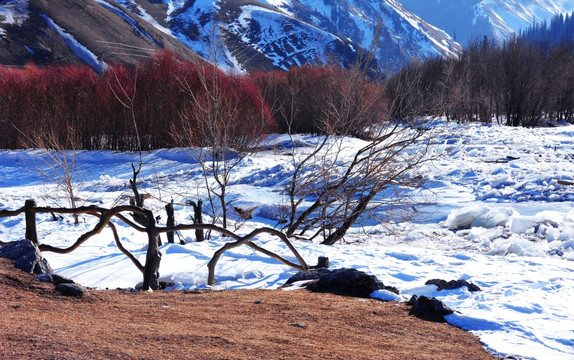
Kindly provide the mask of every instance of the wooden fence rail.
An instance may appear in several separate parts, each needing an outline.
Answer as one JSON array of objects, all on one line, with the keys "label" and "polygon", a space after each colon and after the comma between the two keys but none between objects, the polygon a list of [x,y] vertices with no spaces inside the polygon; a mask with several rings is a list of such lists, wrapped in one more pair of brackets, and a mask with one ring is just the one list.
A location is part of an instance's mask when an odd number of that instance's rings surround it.
[{"label": "wooden fence rail", "polygon": [[[0,210],[0,218],[18,216],[25,213],[26,230],[25,237],[37,246],[40,251],[48,251],[63,254],[71,253],[87,240],[101,232],[106,226],[110,228],[113,234],[116,245],[134,264],[143,275],[143,290],[154,290],[159,288],[159,269],[161,258],[161,253],[159,247],[159,234],[164,233],[172,233],[176,231],[195,230],[209,230],[217,232],[236,241],[227,243],[216,252],[208,264],[208,285],[213,285],[215,281],[215,269],[217,262],[224,252],[231,249],[242,245],[246,245],[291,267],[298,270],[307,270],[309,267],[285,234],[275,229],[266,227],[259,228],[244,236],[238,235],[224,228],[210,224],[182,224],[163,227],[157,227],[155,217],[151,211],[134,205],[117,206],[109,209],[96,206],[87,206],[70,208],[37,207],[34,200],[27,200],[22,208],[15,210]],[[37,213],[68,214],[84,214],[97,217],[99,220],[93,229],[81,235],[74,244],[66,248],[59,248],[46,244],[40,244],[37,234],[36,223],[36,217]],[[116,218],[123,222],[137,231],[148,233],[148,248],[144,265],[122,245],[112,218]],[[298,261],[297,264],[257,245],[250,240],[263,233],[273,235],[283,241]],[[122,212],[147,218],[146,227],[135,222],[130,220]],[[0,245],[6,244],[0,241]]]}]

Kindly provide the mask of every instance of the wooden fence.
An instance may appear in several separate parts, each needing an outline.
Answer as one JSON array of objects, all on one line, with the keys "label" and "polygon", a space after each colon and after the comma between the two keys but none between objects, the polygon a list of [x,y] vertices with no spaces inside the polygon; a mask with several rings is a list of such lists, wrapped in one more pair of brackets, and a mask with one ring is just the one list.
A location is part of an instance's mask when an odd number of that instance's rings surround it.
[{"label": "wooden fence", "polygon": [[[34,200],[27,200],[22,208],[15,210],[0,210],[0,218],[18,216],[24,213],[26,226],[25,237],[36,245],[40,251],[48,251],[63,254],[71,253],[91,237],[100,233],[106,226],[111,229],[118,249],[128,257],[143,274],[143,290],[154,290],[159,288],[159,269],[161,258],[161,253],[159,247],[159,234],[164,233],[172,233],[176,231],[195,230],[210,230],[220,233],[233,240],[216,251],[208,264],[208,285],[213,285],[215,281],[215,267],[219,259],[225,251],[242,245],[246,245],[275,259],[286,265],[298,270],[306,270],[310,268],[288,239],[286,235],[276,229],[265,227],[256,229],[244,236],[238,235],[224,228],[210,224],[182,224],[164,227],[158,226],[152,212],[137,206],[131,205],[118,206],[108,209],[96,206],[88,206],[73,208],[37,207]],[[90,215],[100,219],[93,229],[81,235],[74,244],[66,248],[59,248],[39,242],[36,227],[36,217],[38,213]],[[148,233],[148,248],[144,265],[122,245],[112,218],[117,218],[139,232]],[[274,235],[286,244],[297,260],[297,264],[286,259],[253,243],[252,239],[263,233]],[[146,219],[144,226],[130,220],[123,214],[137,215]],[[4,244],[0,240],[0,245]]]}]

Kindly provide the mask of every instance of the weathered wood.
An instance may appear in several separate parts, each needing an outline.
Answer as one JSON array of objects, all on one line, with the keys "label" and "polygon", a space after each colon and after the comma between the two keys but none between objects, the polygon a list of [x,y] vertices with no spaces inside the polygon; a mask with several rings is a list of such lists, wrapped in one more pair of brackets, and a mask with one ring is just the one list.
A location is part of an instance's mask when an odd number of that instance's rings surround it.
[{"label": "weathered wood", "polygon": [[330,258],[321,256],[319,257],[318,258],[318,264],[312,268],[316,269],[325,268],[329,268],[329,259]]},{"label": "weathered wood", "polygon": [[[136,206],[141,208],[145,207],[144,206],[145,195],[139,193],[137,186],[137,177],[141,170],[142,165],[141,161],[138,165],[138,169],[136,170],[135,166],[132,162],[131,167],[132,165],[133,178],[129,180],[130,185],[132,190],[134,194],[134,198],[130,198],[130,205]],[[136,212],[132,214],[134,221],[145,227],[147,226],[147,218],[141,214]]]},{"label": "weathered wood", "polygon": [[144,273],[144,267],[134,255],[125,248],[121,242],[115,226],[110,220],[107,225],[109,226],[112,231],[116,245],[121,252],[129,258],[142,274]]},{"label": "weathered wood", "polygon": [[[307,270],[309,267],[288,239],[285,234],[275,229],[269,228],[260,228],[255,230],[243,237],[239,237],[238,235],[231,233],[232,238],[236,239],[236,242],[226,243],[223,247],[216,251],[214,255],[208,264],[208,285],[213,285],[215,282],[215,267],[219,259],[224,252],[228,250],[245,244],[256,250],[261,252],[285,264],[298,270]],[[300,265],[295,264],[270,251],[266,250],[251,242],[250,239],[262,233],[268,233],[279,237],[287,246],[298,260]]]},{"label": "weathered wood", "polygon": [[321,243],[327,245],[332,245],[341,239],[364,211],[372,199],[377,195],[377,191],[373,189],[364,198],[360,199],[350,216],[346,218],[346,220],[330,235]]},{"label": "weathered wood", "polygon": [[25,211],[25,207],[23,207],[17,210],[0,210],[0,218],[7,217],[11,217],[19,215]]},{"label": "weathered wood", "polygon": [[148,223],[147,229],[148,237],[148,246],[144,271],[144,277],[142,289],[143,291],[152,290],[157,290],[159,287],[159,269],[161,258],[161,253],[159,249],[159,233],[152,212],[148,210],[143,210],[145,211]]},{"label": "weathered wood", "polygon": [[25,219],[26,225],[25,238],[31,241],[36,245],[38,245],[38,239],[36,225],[36,218],[34,209],[36,205],[35,201],[31,199],[25,201],[24,211],[25,213]]},{"label": "weathered wood", "polygon": [[[171,227],[175,225],[174,213],[173,198],[170,203],[166,204],[165,207],[167,215],[167,220],[166,225],[167,227]],[[173,231],[169,231],[168,233],[167,231],[167,239],[168,243],[174,243],[174,233]]]},{"label": "weathered wood", "polygon": [[[246,245],[275,259],[286,265],[299,270],[306,270],[310,268],[289,240],[285,234],[278,230],[266,227],[256,229],[247,235],[242,237],[224,228],[211,224],[181,224],[173,227],[165,228],[157,228],[158,232],[193,230],[201,229],[218,232],[225,236],[237,241],[225,244],[222,248],[218,250],[208,264],[208,284],[212,286],[215,282],[214,272],[218,260],[224,252],[232,248],[242,245]],[[276,236],[282,240],[293,254],[299,263],[299,265],[292,262],[280,256],[257,245],[249,240],[262,233],[267,233]]]},{"label": "weathered wood", "polygon": [[[310,268],[291,243],[286,235],[278,230],[271,228],[259,228],[244,236],[240,236],[224,228],[211,224],[185,224],[163,227],[157,227],[155,218],[150,210],[143,209],[137,206],[129,205],[119,206],[109,209],[92,206],[73,208],[62,208],[36,207],[34,200],[29,200],[21,210],[9,212],[5,211],[0,212],[5,216],[15,216],[23,212],[31,219],[31,226],[27,226],[27,236],[34,238],[35,232],[35,213],[87,214],[98,217],[99,221],[92,230],[80,236],[76,242],[67,248],[59,248],[44,244],[38,244],[40,251],[49,251],[62,254],[70,253],[94,235],[98,234],[108,225],[111,229],[117,246],[136,266],[143,273],[144,279],[142,290],[159,289],[159,269],[161,257],[159,237],[162,232],[168,233],[183,230],[205,230],[218,232],[237,241],[225,245],[215,253],[208,265],[208,282],[211,286],[215,281],[215,267],[218,260],[225,251],[241,245],[246,245],[275,259],[289,266],[299,270],[305,270]],[[148,247],[145,265],[142,266],[138,260],[122,246],[114,224],[110,220],[116,217],[135,229],[148,234]],[[280,256],[257,245],[250,240],[261,233],[267,233],[280,238],[293,253],[299,264],[294,263]],[[135,213],[146,218],[147,227],[142,227],[127,219],[121,212]],[[28,231],[31,227],[34,231],[29,236]]]},{"label": "weathered wood", "polygon": [[[203,224],[202,217],[202,208],[203,204],[202,200],[198,200],[197,204],[193,201],[188,201],[188,205],[189,204],[193,207],[194,211],[193,223],[198,225]],[[195,230],[196,240],[197,242],[201,242],[205,240],[204,233],[202,228],[199,228]]]},{"label": "weathered wood", "polygon": [[36,212],[52,212],[50,211],[65,213],[81,213],[83,209],[83,213],[101,215],[100,220],[92,230],[80,236],[74,244],[67,248],[59,248],[44,244],[39,244],[39,249],[42,251],[48,251],[62,254],[66,254],[72,252],[83,243],[93,236],[100,233],[107,225],[110,221],[112,217],[117,216],[121,212],[136,212],[141,214],[145,214],[145,210],[139,208],[134,206],[124,205],[126,206],[119,206],[108,210],[106,209],[94,207],[89,207],[70,209],[61,208],[57,209],[36,208]]}]

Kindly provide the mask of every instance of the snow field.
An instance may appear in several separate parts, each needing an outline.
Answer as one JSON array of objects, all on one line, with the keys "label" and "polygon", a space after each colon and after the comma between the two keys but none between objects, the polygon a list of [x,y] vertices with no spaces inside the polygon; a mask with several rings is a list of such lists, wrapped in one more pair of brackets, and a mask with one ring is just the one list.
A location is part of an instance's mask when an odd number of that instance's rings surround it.
[{"label": "snow field", "polygon": [[[407,222],[382,225],[372,224],[352,229],[343,243],[332,246],[296,241],[295,246],[310,265],[315,265],[318,256],[329,256],[331,268],[352,267],[373,274],[386,284],[397,287],[402,293],[399,297],[383,292],[373,293],[373,297],[406,302],[413,294],[437,297],[458,312],[447,317],[448,322],[475,333],[492,353],[530,359],[574,359],[574,319],[570,302],[574,291],[574,126],[528,129],[471,124],[451,126],[434,151],[444,157],[424,167],[428,187],[413,194],[433,201],[416,207],[419,216]],[[256,207],[253,218],[236,231],[242,235],[260,226],[277,226],[278,212],[285,200],[282,193],[292,165],[287,154],[294,147],[286,137],[274,136],[269,139],[269,150],[245,159],[236,169],[229,189],[231,206]],[[164,218],[163,205],[173,198],[176,204],[176,222],[190,223],[191,208],[184,203],[205,195],[199,166],[184,149],[163,149],[144,154],[140,190],[151,195],[145,205]],[[44,253],[57,272],[87,286],[101,288],[134,287],[143,277],[129,259],[119,252],[108,229],[67,255]],[[78,154],[81,166],[78,179],[85,181],[79,195],[83,203],[107,207],[127,203],[132,162],[137,162],[138,154],[109,152],[82,152]],[[34,172],[32,164],[41,164],[39,150],[0,151],[0,209],[17,209],[30,197],[46,207],[67,205],[57,189]],[[296,271],[246,246],[230,250],[221,257],[216,268],[217,289],[278,288]],[[207,264],[213,255],[228,239],[215,235],[211,241],[195,243],[192,231],[179,234],[188,243],[162,245],[161,277],[174,283],[173,289],[206,288]],[[49,214],[38,216],[38,231],[42,242],[61,247],[68,246],[94,226],[95,220],[85,216],[76,227],[69,218],[54,222]],[[143,262],[147,243],[145,236],[118,221],[117,226],[123,244]],[[22,239],[25,225],[23,217],[0,218],[0,241],[10,241]],[[464,279],[479,286],[482,292],[470,292],[465,288],[438,291],[435,285],[424,285],[433,277],[447,280]],[[269,235],[261,235],[254,242],[295,262],[294,257],[279,240]],[[315,141],[314,137],[300,136],[295,139],[300,152]],[[236,214],[231,214],[233,228],[240,225]],[[349,138],[348,153],[359,144]]]}]

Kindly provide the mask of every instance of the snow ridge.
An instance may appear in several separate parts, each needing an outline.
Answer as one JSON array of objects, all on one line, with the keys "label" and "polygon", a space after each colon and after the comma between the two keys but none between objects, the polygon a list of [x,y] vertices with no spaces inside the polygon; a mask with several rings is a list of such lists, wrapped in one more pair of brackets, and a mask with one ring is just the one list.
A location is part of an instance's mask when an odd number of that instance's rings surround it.
[{"label": "snow ridge", "polygon": [[45,20],[48,26],[56,31],[65,42],[68,47],[73,51],[76,56],[98,72],[102,72],[106,64],[100,61],[97,56],[93,53],[86,47],[77,41],[71,34],[67,33],[64,29],[59,26],[50,18],[44,14],[40,14]]}]

